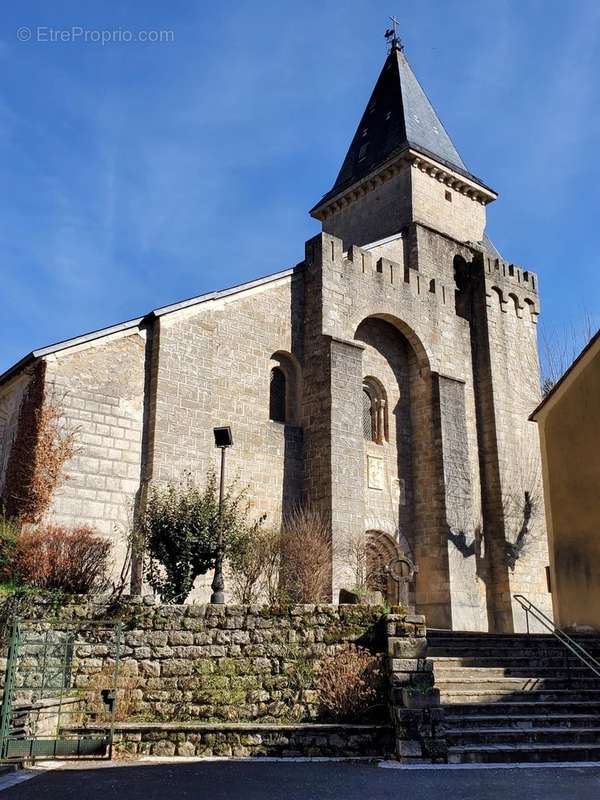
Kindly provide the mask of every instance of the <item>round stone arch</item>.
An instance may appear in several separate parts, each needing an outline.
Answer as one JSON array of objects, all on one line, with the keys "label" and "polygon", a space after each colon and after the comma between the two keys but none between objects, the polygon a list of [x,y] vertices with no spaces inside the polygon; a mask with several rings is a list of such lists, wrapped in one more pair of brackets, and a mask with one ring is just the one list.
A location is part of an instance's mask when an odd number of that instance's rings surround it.
[{"label": "round stone arch", "polygon": [[356,334],[361,325],[370,319],[378,319],[387,322],[397,329],[404,337],[407,341],[414,354],[419,371],[429,373],[432,368],[432,360],[422,340],[410,325],[394,314],[384,311],[375,311],[361,316],[353,326],[354,331],[353,335],[356,339]]},{"label": "round stone arch", "polygon": [[367,576],[367,584],[369,589],[381,592],[386,602],[390,605],[396,605],[398,601],[398,585],[386,569],[393,561],[405,555],[410,557],[410,551],[403,550],[397,540],[391,535],[382,530],[368,529],[365,535],[365,541]]},{"label": "round stone arch", "polygon": [[387,313],[376,313],[369,316],[373,318],[384,320],[392,325],[405,337],[413,351],[420,371],[425,370],[429,372],[431,368],[430,363],[430,359],[426,349],[421,340],[409,325],[395,315]]},{"label": "round stone arch", "polygon": [[413,553],[411,545],[402,532],[397,530],[391,521],[377,517],[367,517],[364,524],[367,537],[371,533],[378,534],[384,537],[388,540],[388,548],[395,548],[397,553],[405,555],[413,560]]},{"label": "round stone arch", "polygon": [[290,352],[282,350],[278,350],[272,354],[269,363],[269,370],[271,375],[273,370],[280,370],[284,377],[285,381],[285,409],[284,420],[287,424],[294,425],[300,425],[302,393],[302,371],[298,360],[295,355]]},{"label": "round stone arch", "polygon": [[[436,397],[433,388],[434,375],[438,368],[436,353],[432,352],[430,343],[422,339],[409,324],[384,308],[380,311],[375,311],[362,317],[353,337],[366,345],[363,357],[363,373],[381,378],[389,400],[390,433],[388,451],[375,452],[369,442],[364,443],[365,465],[365,519],[381,517],[392,524],[386,527],[374,519],[365,526],[365,530],[386,533],[394,541],[399,530],[408,541],[400,542],[401,552],[415,562],[421,561],[425,568],[430,563],[427,557],[427,540],[424,534],[431,510],[435,505],[440,476],[440,456],[435,436]],[[417,574],[414,584],[409,587],[409,602],[413,605],[429,589],[430,571],[425,569]],[[389,358],[395,358],[395,342],[382,328],[380,341],[376,327],[377,322],[398,335],[404,355],[394,363]],[[369,486],[370,466],[376,460],[383,461],[383,471],[380,464],[375,465],[384,478],[381,486]],[[385,587],[385,596],[396,602],[398,585],[391,580]],[[395,386],[389,373],[371,352],[378,352],[388,363],[397,379]],[[363,323],[376,323],[368,329]],[[375,495],[374,489],[379,489],[381,494]]]}]

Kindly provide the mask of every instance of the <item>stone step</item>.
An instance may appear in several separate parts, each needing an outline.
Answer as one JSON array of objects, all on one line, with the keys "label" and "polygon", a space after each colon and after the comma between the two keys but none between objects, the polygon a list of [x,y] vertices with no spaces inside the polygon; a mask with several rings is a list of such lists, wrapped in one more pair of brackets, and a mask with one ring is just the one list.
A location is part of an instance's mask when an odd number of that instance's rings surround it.
[{"label": "stone step", "polygon": [[529,744],[501,744],[484,746],[477,745],[452,747],[448,749],[448,763],[493,763],[544,762],[600,761],[600,745],[577,745]]},{"label": "stone step", "polygon": [[[542,646],[547,645],[563,646],[559,638],[550,634],[487,634],[483,633],[471,634],[462,634],[458,632],[449,634],[441,635],[428,630],[427,635],[428,641],[437,644],[463,644],[482,643],[507,646],[520,645]],[[579,635],[570,639],[585,649],[600,648],[600,636],[587,637]]]},{"label": "stone step", "polygon": [[[490,651],[494,653],[517,654],[540,653],[575,655],[570,649],[558,643],[549,642],[539,643],[532,642],[522,643],[510,643],[472,642],[444,643],[433,640],[428,640],[428,652],[437,651],[441,654],[450,655],[464,651],[475,652]],[[600,651],[600,646],[587,646],[584,650],[597,658]]]},{"label": "stone step", "polygon": [[[444,710],[449,763],[600,760],[600,679],[550,634],[485,634],[473,632],[428,631],[428,658]],[[582,637],[578,640],[591,654],[600,659],[600,637]]]},{"label": "stone step", "polygon": [[509,656],[500,655],[489,657],[473,656],[469,657],[453,656],[433,656],[428,659],[433,662],[435,671],[439,667],[463,667],[467,668],[478,667],[513,667],[517,668],[524,667],[531,667],[545,669],[564,669],[568,663],[570,668],[590,671],[579,660],[574,657],[567,659],[561,656],[542,658],[531,656]]},{"label": "stone step", "polygon": [[502,701],[485,704],[462,703],[444,704],[445,715],[450,719],[457,717],[489,716],[494,717],[501,716],[506,718],[538,716],[547,715],[572,716],[577,715],[600,716],[600,702],[564,700],[560,701],[552,700],[543,701],[529,695],[525,701],[506,699]]},{"label": "stone step", "polygon": [[446,729],[447,744],[452,747],[497,744],[537,744],[572,745],[576,744],[585,745],[593,745],[600,744],[600,727],[574,728],[555,728],[542,726],[527,729],[493,728],[477,728]]},{"label": "stone step", "polygon": [[496,667],[482,666],[471,667],[449,666],[435,662],[433,671],[437,682],[472,679],[477,680],[488,680],[501,678],[557,679],[564,681],[569,679],[591,681],[600,687],[600,681],[585,667],[562,668],[556,667],[536,668],[532,666],[509,667],[501,666]]},{"label": "stone step", "polygon": [[457,732],[464,730],[474,731],[489,729],[526,730],[551,728],[552,729],[579,729],[600,728],[600,714],[519,714],[509,715],[484,713],[480,714],[457,714],[451,713],[452,706],[446,706],[445,711],[445,724],[448,731]]},{"label": "stone step", "polygon": [[[525,632],[511,633],[491,633],[480,631],[455,631],[427,628],[427,639],[449,641],[469,641],[474,640],[497,641],[514,641],[518,642],[529,641],[541,642],[546,641],[558,641],[556,637],[549,632],[545,633],[533,632],[529,634]],[[572,639],[584,647],[595,644],[600,645],[600,635],[593,634],[576,633],[578,634],[569,634]]]},{"label": "stone step", "polygon": [[552,692],[558,690],[586,691],[597,691],[600,698],[600,686],[597,680],[592,678],[572,677],[570,680],[566,678],[551,678],[531,676],[523,677],[499,676],[493,677],[482,672],[481,676],[459,675],[436,677],[435,684],[442,694],[452,691],[467,691],[473,689],[477,689],[481,691],[509,692],[516,691],[537,691]]},{"label": "stone step", "polygon": [[460,688],[453,686],[447,689],[440,689],[440,696],[442,704],[484,704],[510,700],[524,702],[556,702],[571,703],[575,701],[594,701],[600,704],[600,690],[572,690],[562,689],[542,690],[538,689],[526,690],[502,690],[491,688],[483,690],[468,687]]},{"label": "stone step", "polygon": [[[546,646],[542,647],[526,646],[513,647],[501,646],[491,646],[487,644],[473,645],[441,646],[431,642],[427,649],[427,657],[456,657],[471,658],[494,657],[510,658],[517,657],[544,658],[571,658],[578,660],[567,648]],[[600,649],[586,650],[591,656],[600,661]]]}]

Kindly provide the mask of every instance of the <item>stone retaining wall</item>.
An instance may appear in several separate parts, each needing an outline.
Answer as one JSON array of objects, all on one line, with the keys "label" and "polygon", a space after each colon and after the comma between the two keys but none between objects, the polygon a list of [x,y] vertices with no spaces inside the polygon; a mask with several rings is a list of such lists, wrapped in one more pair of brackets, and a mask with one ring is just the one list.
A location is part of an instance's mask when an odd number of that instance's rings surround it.
[{"label": "stone retaining wall", "polygon": [[[247,758],[266,756],[323,758],[379,758],[394,755],[394,735],[391,725],[329,724],[304,724],[202,723],[117,723],[114,738],[114,752],[120,755],[190,756]],[[83,735],[104,730],[101,726],[69,726],[62,727],[65,735]]]},{"label": "stone retaining wall", "polygon": [[[385,659],[385,627],[382,607],[309,605],[275,608],[252,606],[160,605],[134,598],[113,607],[99,601],[69,601],[60,607],[52,624],[57,630],[74,624],[75,637],[72,666],[72,689],[87,698],[90,717],[101,722],[107,716],[100,699],[100,691],[112,686],[116,649],[114,624],[122,622],[122,645],[120,649],[118,718],[164,721],[191,719],[233,721],[308,721],[322,718],[315,680],[321,658],[349,643],[365,646]],[[43,603],[39,602],[31,616],[49,619]],[[377,718],[386,719],[386,697],[382,696]]]},{"label": "stone retaining wall", "polygon": [[[82,698],[85,709],[80,720],[87,725],[107,725],[110,715],[101,693],[113,686],[117,638],[121,638],[116,721],[142,723],[214,723],[220,725],[220,732],[194,732],[195,739],[181,738],[182,730],[153,729],[153,739],[122,739],[129,751],[133,742],[168,742],[160,747],[177,751],[183,742],[193,742],[195,751],[221,744],[227,753],[250,747],[315,754],[320,746],[324,755],[353,754],[366,743],[351,737],[343,742],[318,732],[308,741],[305,731],[288,736],[279,728],[264,739],[241,742],[240,734],[225,727],[230,723],[275,723],[286,726],[302,722],[340,722],[323,712],[317,678],[323,658],[337,653],[348,643],[364,647],[380,657],[389,688],[382,687],[380,701],[351,723],[394,725],[397,755],[404,760],[438,760],[444,757],[443,726],[430,663],[426,658],[427,644],[424,617],[401,612],[386,615],[380,607],[352,605],[304,605],[276,608],[252,606],[158,605],[150,598],[134,597],[111,603],[105,600],[73,598],[60,603],[40,600],[28,611],[27,627],[43,629],[51,625],[55,631],[73,631],[70,695]],[[368,754],[383,747],[377,736],[375,745],[367,747]],[[22,669],[38,669],[30,660],[23,662]],[[17,700],[31,700],[30,693],[20,692]],[[363,731],[355,736],[373,737]]]}]

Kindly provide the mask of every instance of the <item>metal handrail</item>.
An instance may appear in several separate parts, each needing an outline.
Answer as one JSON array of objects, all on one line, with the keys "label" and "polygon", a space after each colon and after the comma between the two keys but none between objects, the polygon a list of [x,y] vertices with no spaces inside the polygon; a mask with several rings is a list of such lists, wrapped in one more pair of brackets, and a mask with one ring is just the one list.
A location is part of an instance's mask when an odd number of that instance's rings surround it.
[{"label": "metal handrail", "polygon": [[529,613],[548,630],[574,655],[588,668],[595,673],[596,676],[600,678],[600,662],[596,659],[584,648],[570,636],[553,622],[548,616],[523,595],[516,594],[512,596],[521,606],[524,609],[527,616],[527,631],[529,634]]}]

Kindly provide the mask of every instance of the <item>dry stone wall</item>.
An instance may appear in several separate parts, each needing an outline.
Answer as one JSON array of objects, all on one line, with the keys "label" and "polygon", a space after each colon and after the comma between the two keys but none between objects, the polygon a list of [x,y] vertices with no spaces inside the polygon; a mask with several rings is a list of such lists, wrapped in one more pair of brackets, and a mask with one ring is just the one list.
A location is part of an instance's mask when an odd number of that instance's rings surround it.
[{"label": "dry stone wall", "polygon": [[[304,605],[276,608],[253,606],[155,605],[152,598],[131,597],[118,601],[69,599],[59,602],[39,599],[27,610],[23,625],[36,631],[72,632],[73,640],[70,684],[65,696],[79,699],[83,709],[80,722],[69,720],[65,733],[108,727],[110,716],[101,694],[113,687],[117,641],[120,641],[116,715],[120,745],[126,752],[189,755],[381,755],[395,751],[402,759],[432,759],[443,755],[442,726],[432,732],[428,721],[439,718],[439,698],[432,688],[433,676],[427,657],[424,617],[405,613],[385,614],[380,606]],[[356,720],[334,719],[322,711],[317,674],[323,657],[336,654],[349,643],[367,648],[380,656],[385,680],[381,688],[380,702]],[[25,672],[40,672],[30,654],[17,670],[18,685],[32,685]],[[32,689],[17,691],[17,702],[34,702]]]},{"label": "dry stone wall", "polygon": [[[67,603],[60,609],[54,626],[60,629],[73,625],[76,637],[73,653],[72,688],[86,696],[92,717],[103,716],[98,700],[101,689],[110,687],[114,668],[115,642],[114,625],[121,620],[123,626],[119,673],[120,707],[119,715],[146,720],[315,720],[321,716],[315,682],[319,659],[336,651],[345,643],[357,643],[383,654],[385,633],[381,608],[361,606],[295,606],[278,609],[254,606],[155,605],[150,597],[146,602],[126,602],[116,609],[101,603]],[[46,616],[41,605],[39,616]],[[386,713],[382,706],[380,716]]]},{"label": "dry stone wall", "polygon": [[[251,758],[264,756],[290,758],[304,757],[313,758],[335,758],[372,759],[390,756],[394,751],[393,728],[387,724],[313,724],[205,723],[140,723],[120,723],[116,726],[114,744],[115,751],[122,756],[179,756]],[[91,726],[68,725],[64,730],[67,735],[89,734]],[[98,725],[93,730],[103,730]]]}]

